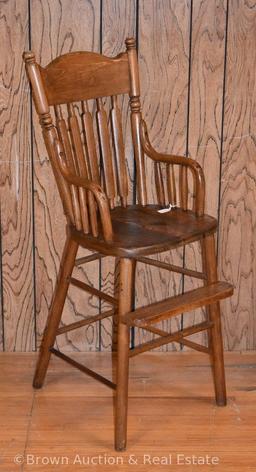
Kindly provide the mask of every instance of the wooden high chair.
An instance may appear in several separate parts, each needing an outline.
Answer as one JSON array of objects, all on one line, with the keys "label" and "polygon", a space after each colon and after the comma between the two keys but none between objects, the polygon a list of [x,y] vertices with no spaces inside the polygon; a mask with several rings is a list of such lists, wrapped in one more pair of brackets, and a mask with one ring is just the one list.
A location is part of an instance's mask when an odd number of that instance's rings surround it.
[{"label": "wooden high chair", "polygon": [[[204,213],[205,188],[203,171],[195,160],[185,157],[158,153],[151,146],[146,126],[141,113],[139,76],[135,40],[130,38],[126,40],[126,51],[113,58],[90,52],[72,52],[58,57],[44,68],[37,64],[33,52],[25,52],[23,56],[28,76],[31,83],[35,107],[38,114],[46,147],[51,163],[67,220],[67,236],[57,280],[33,382],[34,388],[42,388],[51,354],[58,356],[84,372],[116,390],[115,437],[116,450],[124,450],[126,446],[129,357],[174,341],[209,354],[212,362],[216,401],[218,405],[226,405],[226,396],[219,300],[231,296],[233,288],[229,283],[218,281],[217,276],[214,235],[217,225],[216,220]],[[117,365],[116,384],[85,367],[54,348],[56,336],[68,331],[114,315],[118,318],[117,343]],[[203,283],[202,287],[132,311],[136,261],[201,279]],[[120,257],[119,298],[114,298],[72,277],[74,264],[85,263],[106,256]],[[112,309],[100,314],[66,326],[59,327],[65,299],[70,284],[94,294],[112,305]],[[121,94],[129,94],[132,138],[136,168],[137,205],[128,205],[128,183],[119,104]],[[202,249],[203,271],[199,272],[161,262],[148,256],[183,246],[194,241],[200,241]],[[155,326],[158,322],[203,306],[207,306],[205,321],[172,333],[167,332]],[[145,170],[145,156],[153,161],[154,166],[157,201],[155,205],[148,203]],[[153,340],[131,349],[129,339],[131,326],[145,329],[157,335]],[[204,330],[208,332],[209,343],[207,348],[186,338],[191,335]],[[75,260],[79,245],[94,253],[80,260]],[[110,124],[104,105],[103,97],[111,97]],[[97,131],[96,133],[90,106],[95,99]],[[192,208],[188,209],[190,181],[193,187]],[[161,213],[159,209],[167,207],[170,203],[170,211]],[[179,189],[175,175],[179,169]]]}]

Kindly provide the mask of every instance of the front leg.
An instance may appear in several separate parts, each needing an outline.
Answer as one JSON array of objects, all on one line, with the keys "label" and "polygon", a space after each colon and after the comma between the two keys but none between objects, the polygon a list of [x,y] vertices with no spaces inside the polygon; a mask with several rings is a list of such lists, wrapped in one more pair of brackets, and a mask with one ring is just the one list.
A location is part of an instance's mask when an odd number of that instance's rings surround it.
[{"label": "front leg", "polygon": [[122,317],[132,309],[133,284],[134,264],[134,260],[122,258],[120,261],[120,274],[119,297],[118,326],[117,349],[117,383],[116,394],[115,417],[115,447],[117,451],[125,450],[126,446],[127,430],[127,418],[128,396],[129,355],[130,329],[128,325],[122,323]]},{"label": "front leg", "polygon": [[78,248],[78,244],[68,234],[63,253],[55,289],[50,308],[46,327],[44,333],[37,364],[33,382],[34,388],[41,388],[43,384],[49,363],[51,354],[50,349],[54,344],[56,337],[56,333],[59,326],[66,297],[69,285],[69,279],[72,273]]}]

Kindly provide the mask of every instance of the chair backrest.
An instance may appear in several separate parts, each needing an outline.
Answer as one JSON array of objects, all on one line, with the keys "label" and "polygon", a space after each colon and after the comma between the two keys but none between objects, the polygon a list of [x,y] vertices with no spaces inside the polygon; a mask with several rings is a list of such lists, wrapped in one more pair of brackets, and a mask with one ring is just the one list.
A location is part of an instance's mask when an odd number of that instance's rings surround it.
[{"label": "chair backrest", "polygon": [[[126,41],[126,51],[113,58],[90,52],[73,52],[58,57],[44,68],[36,63],[35,55],[31,52],[25,52],[23,56],[27,72],[32,88],[33,99],[39,118],[47,151],[49,155],[67,218],[77,229],[97,236],[99,231],[97,225],[97,206],[92,196],[85,190],[69,184],[60,171],[59,154],[61,148],[65,163],[72,174],[97,183],[103,182],[103,186],[109,201],[110,208],[114,208],[117,203],[126,206],[128,193],[128,182],[119,98],[123,94],[129,94],[130,100],[132,136],[136,165],[138,200],[142,205],[146,203],[146,185],[143,150],[140,141],[140,128],[141,116],[139,79],[135,39],[129,37]],[[110,126],[104,104],[106,96],[111,101]],[[92,100],[96,105],[96,130],[92,112]],[[99,160],[102,164],[103,176],[99,170]]]}]

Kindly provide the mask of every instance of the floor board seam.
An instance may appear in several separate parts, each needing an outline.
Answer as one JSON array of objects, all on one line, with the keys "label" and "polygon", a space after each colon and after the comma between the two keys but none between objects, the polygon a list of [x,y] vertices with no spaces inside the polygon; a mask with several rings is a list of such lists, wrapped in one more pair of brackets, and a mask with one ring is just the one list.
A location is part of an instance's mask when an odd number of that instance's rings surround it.
[{"label": "floor board seam", "polygon": [[26,461],[25,461],[27,450],[28,445],[29,441],[29,438],[31,427],[33,416],[35,402],[36,394],[35,390],[33,389],[32,401],[30,410],[29,415],[29,420],[27,426],[26,436],[24,450],[24,460],[22,465],[21,472],[23,472],[25,471],[24,466]]}]

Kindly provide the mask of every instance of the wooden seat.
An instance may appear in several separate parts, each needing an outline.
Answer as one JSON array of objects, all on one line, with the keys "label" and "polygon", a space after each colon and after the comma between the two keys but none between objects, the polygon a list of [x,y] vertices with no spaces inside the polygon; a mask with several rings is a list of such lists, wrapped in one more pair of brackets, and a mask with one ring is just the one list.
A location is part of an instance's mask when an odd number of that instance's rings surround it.
[{"label": "wooden seat", "polygon": [[[67,235],[55,289],[41,346],[33,383],[34,388],[42,388],[52,353],[115,391],[115,446],[118,451],[126,448],[129,358],[169,342],[177,342],[210,355],[212,366],[216,403],[220,405],[226,405],[226,391],[219,301],[232,294],[233,288],[227,283],[218,281],[217,274],[214,233],[217,226],[216,220],[204,213],[205,187],[203,170],[196,161],[187,157],[159,153],[152,147],[141,111],[139,74],[135,40],[129,37],[126,41],[126,50],[113,58],[90,52],[75,52],[60,56],[44,67],[38,64],[33,52],[24,52],[24,59],[43,136],[67,221],[66,231]],[[54,347],[56,337],[111,316],[117,321],[117,358],[116,383],[85,367]],[[202,287],[133,311],[137,261],[161,268],[168,278],[169,271],[200,279]],[[120,259],[119,296],[111,296],[75,278],[72,274],[74,267],[109,255]],[[59,326],[65,301],[70,285],[100,298],[111,306],[108,310],[69,325]],[[149,256],[184,245],[199,240],[202,251],[202,272],[163,262]],[[131,134],[136,170],[136,204],[131,205],[135,192],[129,188],[124,139],[122,129],[122,96],[128,93],[131,124]],[[155,325],[160,321],[206,305],[205,321],[193,326],[188,326],[173,333],[167,332]],[[130,326],[141,327],[156,335],[153,340],[130,349]],[[202,331],[208,331],[208,346],[202,346],[187,337]],[[148,188],[146,177],[146,161],[151,163],[154,174],[153,188]],[[78,246],[91,250],[92,255],[77,258]]]},{"label": "wooden seat", "polygon": [[125,257],[132,257],[140,255],[148,255],[162,252],[202,238],[204,234],[216,231],[217,221],[208,215],[204,215],[198,218],[193,211],[184,211],[180,208],[176,208],[166,213],[161,214],[159,211],[162,207],[158,205],[148,205],[144,207],[140,205],[132,205],[125,208],[121,207],[117,207],[111,211],[111,217],[113,229],[113,238],[111,242],[106,243],[102,235],[98,238],[97,242],[89,235],[87,236],[74,230],[73,234],[79,236],[79,242],[86,247],[93,250],[97,250],[103,254]]}]

